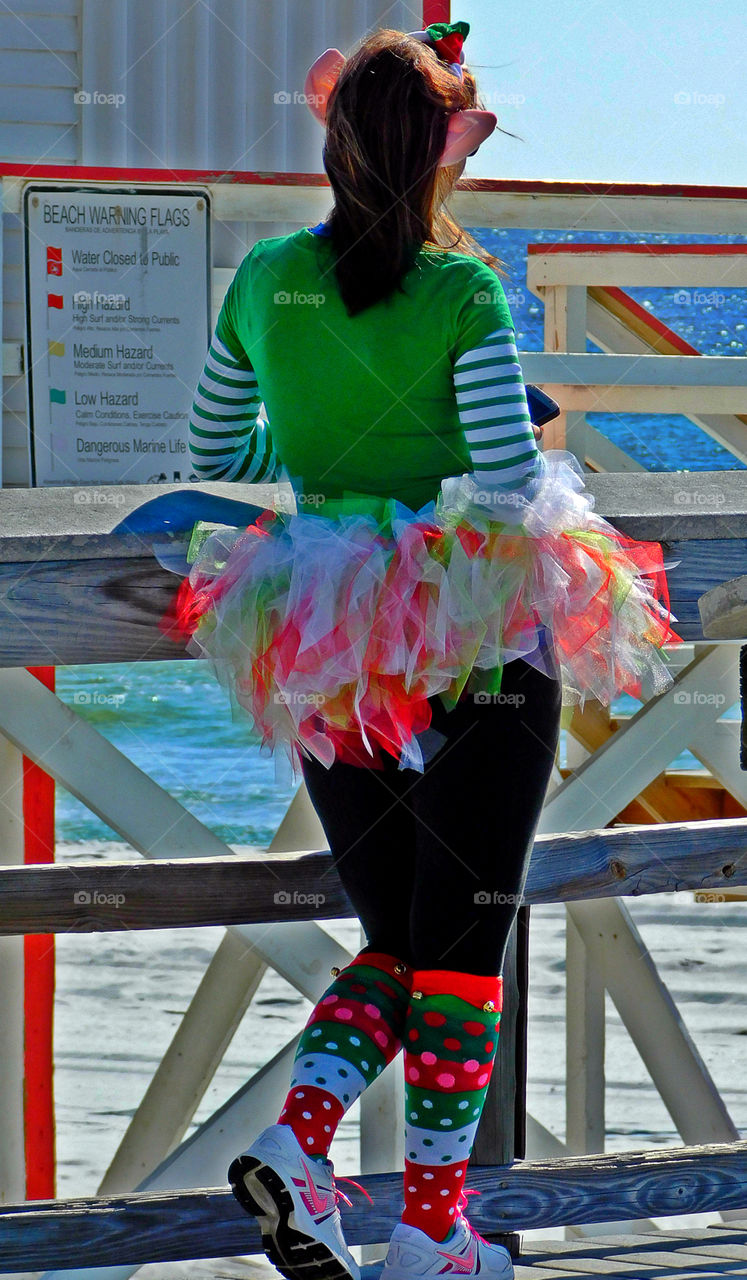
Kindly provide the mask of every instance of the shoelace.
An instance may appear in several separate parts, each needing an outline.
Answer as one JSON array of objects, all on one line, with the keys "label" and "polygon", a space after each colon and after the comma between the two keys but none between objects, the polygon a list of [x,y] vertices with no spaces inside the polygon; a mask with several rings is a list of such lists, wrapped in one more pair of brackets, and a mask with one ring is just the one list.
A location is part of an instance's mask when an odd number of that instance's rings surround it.
[{"label": "shoelace", "polygon": [[479,1240],[489,1246],[489,1242],[485,1240],[464,1215],[462,1211],[468,1207],[468,1202],[467,1197],[471,1195],[477,1195],[482,1194],[477,1189],[471,1188],[464,1188],[460,1193],[457,1203],[460,1218],[464,1221],[472,1234]]},{"label": "shoelace", "polygon": [[344,1177],[337,1178],[333,1176],[333,1187],[336,1199],[341,1197],[352,1209],[352,1202],[336,1185],[338,1181],[347,1181],[360,1190],[369,1200],[373,1205],[373,1199],[361,1184],[352,1179]]}]

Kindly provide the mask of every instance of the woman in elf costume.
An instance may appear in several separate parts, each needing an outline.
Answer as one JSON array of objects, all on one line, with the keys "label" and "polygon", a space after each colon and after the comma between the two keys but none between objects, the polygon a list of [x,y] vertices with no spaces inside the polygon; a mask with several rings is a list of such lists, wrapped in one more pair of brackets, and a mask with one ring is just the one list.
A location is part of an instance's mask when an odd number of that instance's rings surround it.
[{"label": "woman in elf costume", "polygon": [[479,1237],[464,1215],[463,1181],[494,1062],[502,1004],[502,965],[555,755],[561,705],[671,686],[663,645],[674,642],[660,546],[631,541],[595,513],[573,454],[537,448],[497,261],[441,208],[470,156],[497,126],[496,116],[482,109],[461,47],[469,25],[460,21],[410,33],[379,29],[349,55],[327,49],[307,74],[307,102],[326,130],[324,161],[335,203],[323,224],[257,243],[243,260],[225,297],[191,414],[191,457],[199,478],[290,482],[297,511],[268,513],[247,529],[223,528],[195,540],[194,561],[181,611],[192,653],[207,658],[270,748],[282,743],[299,763],[346,891],[363,925],[368,943],[328,986],[303,1031],[282,1113],[231,1166],[228,1178],[241,1205],[259,1218],[267,1254],[287,1277],[331,1280],[360,1274],[343,1238],[329,1148],[341,1117],[402,1048],[405,1074],[404,1211],[389,1244],[384,1280],[449,1274],[511,1277],[509,1253]]}]

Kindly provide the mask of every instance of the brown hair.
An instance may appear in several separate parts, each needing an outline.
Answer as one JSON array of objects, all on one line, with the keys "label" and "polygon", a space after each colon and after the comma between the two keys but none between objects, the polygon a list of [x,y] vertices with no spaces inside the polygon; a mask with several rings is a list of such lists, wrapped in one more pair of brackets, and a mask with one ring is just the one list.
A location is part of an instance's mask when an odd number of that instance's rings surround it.
[{"label": "brown hair", "polygon": [[331,94],[327,108],[324,164],[336,201],[327,222],[336,256],[335,274],[347,312],[351,317],[401,288],[401,282],[423,247],[477,257],[504,275],[500,261],[477,243],[441,206],[457,181],[458,166],[440,168],[437,163],[445,145],[449,116],[459,110],[479,106],[474,78],[466,67],[461,82],[431,47],[399,31],[382,29],[365,38],[348,59]]}]

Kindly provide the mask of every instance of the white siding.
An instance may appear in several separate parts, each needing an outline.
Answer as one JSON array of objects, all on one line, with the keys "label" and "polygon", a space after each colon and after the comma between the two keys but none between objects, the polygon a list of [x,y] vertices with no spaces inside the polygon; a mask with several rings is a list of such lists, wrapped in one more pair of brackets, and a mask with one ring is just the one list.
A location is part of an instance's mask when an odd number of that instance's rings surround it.
[{"label": "white siding", "polygon": [[[321,172],[322,131],[304,104],[275,102],[276,92],[301,92],[307,67],[328,45],[348,51],[366,32],[382,25],[408,30],[421,27],[422,4],[414,0],[216,0],[14,0],[13,12],[0,12],[0,161],[117,166],[162,169],[181,169]],[[1,483],[28,485],[26,401],[23,379],[4,379]],[[22,245],[19,219],[4,215],[3,336],[7,342],[24,340]],[[287,233],[300,224],[251,223],[215,225],[212,257],[217,267],[235,267],[256,238]],[[121,106],[75,103],[75,90],[125,95]]]},{"label": "white siding", "polygon": [[[80,81],[80,45],[79,0],[14,0],[12,13],[7,7],[0,14],[0,159],[14,163],[77,164],[80,160],[79,108],[73,98]],[[28,435],[25,378],[3,378],[2,454],[0,476],[4,485],[28,485]],[[21,342],[25,337],[21,223],[15,215],[3,216],[3,340]]]}]

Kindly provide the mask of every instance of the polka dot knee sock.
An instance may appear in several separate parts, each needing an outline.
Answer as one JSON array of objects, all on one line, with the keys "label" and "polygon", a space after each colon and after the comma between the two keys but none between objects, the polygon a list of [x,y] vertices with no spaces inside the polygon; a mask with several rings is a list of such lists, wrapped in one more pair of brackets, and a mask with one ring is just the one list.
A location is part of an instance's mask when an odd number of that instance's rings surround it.
[{"label": "polka dot knee sock", "polygon": [[404,1031],[405,1107],[405,1203],[403,1221],[426,1232],[434,1240],[445,1241],[458,1216],[457,1206],[496,1054],[502,1001],[502,979],[442,970],[416,970],[413,976],[413,991]]},{"label": "polka dot knee sock", "polygon": [[326,1156],[341,1117],[399,1051],[410,995],[412,969],[391,955],[365,950],[341,971],[332,970],[335,977],[313,1011],[302,1034],[293,1065],[291,1087],[277,1123],[290,1125],[301,1146],[310,1155],[322,1159]]}]

